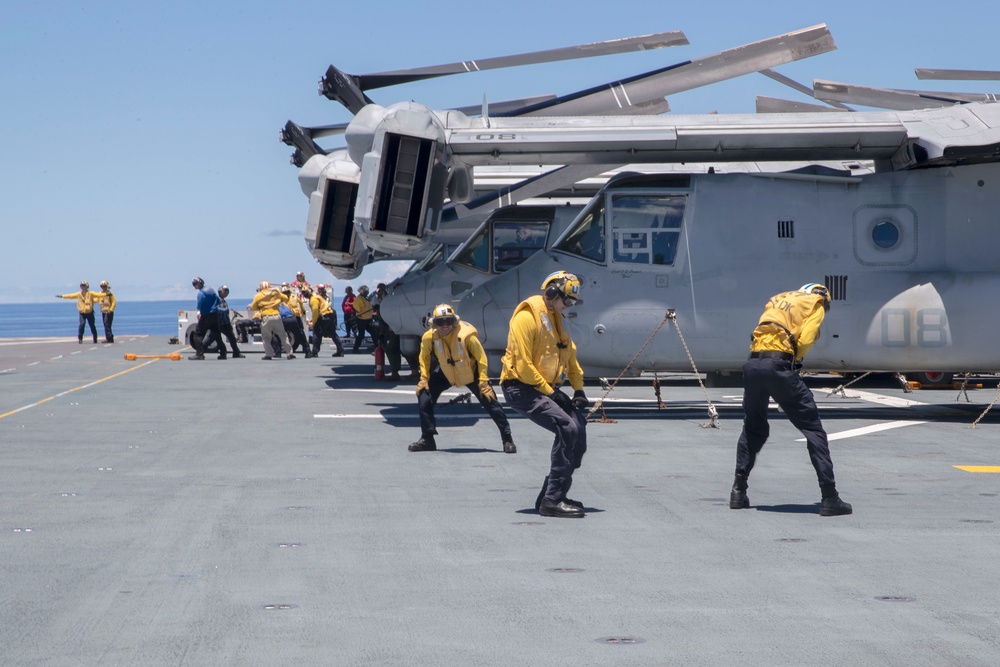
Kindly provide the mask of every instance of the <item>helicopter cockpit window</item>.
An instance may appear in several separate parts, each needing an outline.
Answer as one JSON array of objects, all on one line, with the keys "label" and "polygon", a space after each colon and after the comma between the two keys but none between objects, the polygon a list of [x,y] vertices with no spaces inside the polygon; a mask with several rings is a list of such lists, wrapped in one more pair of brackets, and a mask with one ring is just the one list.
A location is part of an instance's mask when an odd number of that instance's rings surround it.
[{"label": "helicopter cockpit window", "polygon": [[466,241],[463,248],[456,254],[452,260],[454,263],[476,269],[484,272],[488,272],[490,267],[489,242],[488,234],[490,226],[486,225],[480,229],[478,233]]},{"label": "helicopter cockpit window", "polygon": [[560,242],[556,245],[555,249],[601,262],[605,261],[604,226],[604,198],[602,197],[592,203],[591,207],[578,219],[570,233]]},{"label": "helicopter cockpit window", "polygon": [[613,233],[613,262],[620,263],[658,265],[673,265],[675,258],[683,219],[686,197],[682,195],[648,194],[613,194],[611,200],[611,213]]},{"label": "helicopter cockpit window", "polygon": [[501,273],[517,266],[540,249],[544,248],[549,224],[545,222],[517,221],[515,222],[497,222],[493,229],[493,269],[495,273]]}]

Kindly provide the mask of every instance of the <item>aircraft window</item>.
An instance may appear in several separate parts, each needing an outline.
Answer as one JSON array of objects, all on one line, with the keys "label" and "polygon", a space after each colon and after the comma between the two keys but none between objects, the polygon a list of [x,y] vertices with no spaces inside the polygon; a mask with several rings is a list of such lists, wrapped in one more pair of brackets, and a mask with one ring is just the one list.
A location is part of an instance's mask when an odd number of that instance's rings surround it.
[{"label": "aircraft window", "polygon": [[454,257],[453,262],[457,264],[467,266],[488,273],[490,264],[489,241],[487,234],[489,227],[488,225],[481,230],[479,235],[467,241],[462,251]]},{"label": "aircraft window", "polygon": [[894,246],[899,241],[900,235],[900,231],[894,222],[890,220],[881,220],[874,225],[871,232],[872,239],[876,246],[883,249],[888,249]]},{"label": "aircraft window", "polygon": [[530,256],[545,246],[547,231],[549,226],[547,222],[516,221],[518,222],[496,222],[493,231],[493,270],[497,273],[501,273],[517,266]]},{"label": "aircraft window", "polygon": [[620,263],[670,265],[674,264],[686,200],[683,195],[621,194],[612,196],[613,246],[613,262]]},{"label": "aircraft window", "polygon": [[604,226],[604,198],[600,197],[576,223],[572,231],[557,245],[556,249],[601,262],[605,261]]}]

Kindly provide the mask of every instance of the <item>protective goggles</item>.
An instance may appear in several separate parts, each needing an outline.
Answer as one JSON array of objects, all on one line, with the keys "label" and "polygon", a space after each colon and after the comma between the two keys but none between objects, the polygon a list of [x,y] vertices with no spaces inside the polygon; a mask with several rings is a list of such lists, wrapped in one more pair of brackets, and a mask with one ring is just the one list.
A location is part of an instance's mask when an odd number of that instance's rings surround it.
[{"label": "protective goggles", "polygon": [[456,318],[453,316],[444,316],[442,317],[436,317],[432,319],[433,326],[438,327],[450,327],[456,325]]},{"label": "protective goggles", "polygon": [[570,296],[563,296],[562,299],[563,304],[568,308],[574,307],[580,303],[580,300],[574,297]]}]

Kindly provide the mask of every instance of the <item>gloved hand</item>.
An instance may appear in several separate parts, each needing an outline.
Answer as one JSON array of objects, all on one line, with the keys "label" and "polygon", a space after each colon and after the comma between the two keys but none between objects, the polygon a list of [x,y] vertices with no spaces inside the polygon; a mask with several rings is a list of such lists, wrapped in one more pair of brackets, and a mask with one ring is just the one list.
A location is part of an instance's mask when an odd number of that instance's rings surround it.
[{"label": "gloved hand", "polygon": [[571,401],[574,408],[581,409],[586,407],[589,405],[589,401],[586,396],[583,390],[576,390]]},{"label": "gloved hand", "polygon": [[497,400],[495,392],[488,380],[480,383],[479,388],[481,396],[488,400],[492,402]]},{"label": "gloved hand", "polygon": [[55,298],[61,298],[61,295],[60,294],[56,294],[55,296],[54,294]]},{"label": "gloved hand", "polygon": [[549,396],[555,403],[567,413],[571,413],[573,410],[573,405],[571,400],[568,396],[556,388]]},{"label": "gloved hand", "polygon": [[417,384],[416,391],[416,395],[419,397],[422,392],[429,392],[429,385],[428,378],[421,377]]}]

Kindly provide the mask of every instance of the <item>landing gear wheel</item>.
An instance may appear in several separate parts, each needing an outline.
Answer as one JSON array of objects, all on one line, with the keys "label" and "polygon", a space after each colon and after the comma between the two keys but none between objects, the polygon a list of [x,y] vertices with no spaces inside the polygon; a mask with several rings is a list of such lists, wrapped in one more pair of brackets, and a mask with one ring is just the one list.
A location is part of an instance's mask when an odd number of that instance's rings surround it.
[{"label": "landing gear wheel", "polygon": [[931,386],[950,387],[953,381],[954,374],[950,372],[919,372],[917,373],[911,373],[907,374],[910,379],[919,383],[925,386]]}]

